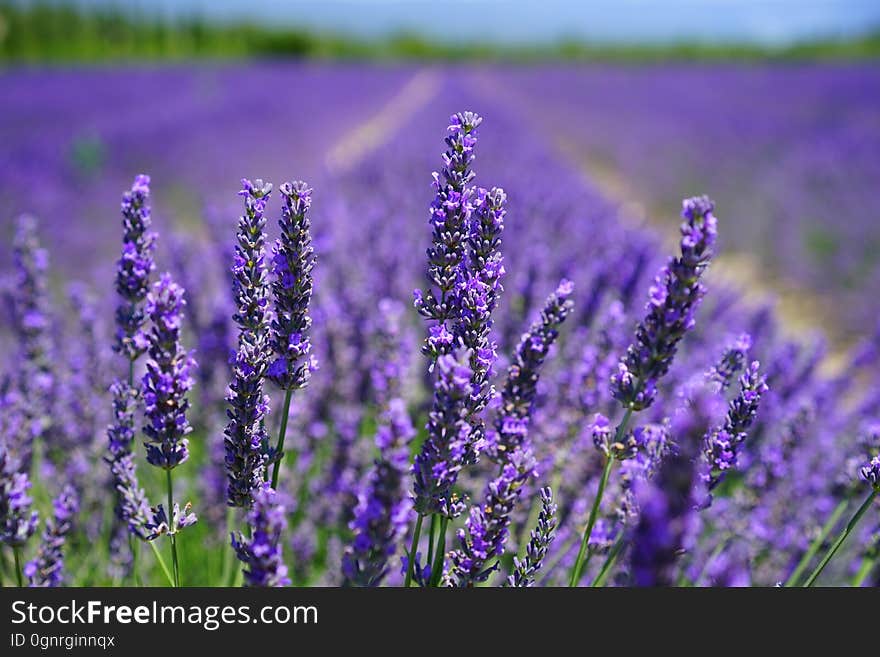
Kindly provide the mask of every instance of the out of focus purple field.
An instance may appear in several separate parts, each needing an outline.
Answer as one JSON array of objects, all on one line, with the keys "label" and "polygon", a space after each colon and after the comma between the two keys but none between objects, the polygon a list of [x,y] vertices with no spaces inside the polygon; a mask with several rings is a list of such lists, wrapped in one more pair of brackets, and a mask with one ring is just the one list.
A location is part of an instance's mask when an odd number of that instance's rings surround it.
[{"label": "out of focus purple field", "polygon": [[[30,498],[7,470],[0,507],[18,526],[3,539],[34,566],[24,571],[32,584],[161,584],[170,579],[157,557],[176,536],[182,585],[462,585],[867,585],[880,583],[880,459],[880,338],[876,289],[880,283],[880,69],[859,63],[418,66],[280,63],[10,69],[0,73],[0,269],[9,311],[0,323],[1,434],[36,444]],[[166,270],[186,290],[180,339],[197,361],[183,387],[190,455],[174,469],[175,502],[191,501],[199,522],[164,516],[165,474],[145,462],[139,430],[153,421],[139,405],[128,441],[149,501],[135,504],[148,518],[140,524],[124,507],[133,492],[106,463],[107,426],[122,422],[108,388],[128,373],[129,361],[111,350],[119,327],[120,198],[138,174],[148,174],[156,268],[140,268],[152,286]],[[230,486],[242,485],[241,443],[231,444],[229,423],[239,421],[228,385],[246,379],[241,269],[265,265],[276,305],[288,274],[303,286],[304,239],[283,266],[269,252],[277,236],[289,180],[308,180],[314,288],[294,310],[312,318],[285,333],[310,385],[278,388],[267,369],[264,391],[272,398],[261,421],[251,420],[260,486],[277,461],[281,479],[245,504],[230,503]],[[426,310],[417,287],[461,308],[461,336],[471,361],[445,341],[448,311]],[[59,526],[60,482],[77,493],[79,513],[62,552],[48,549]],[[250,524],[256,537],[272,533],[270,561],[259,562],[256,545],[230,550],[227,530]],[[455,144],[463,144],[477,178],[443,188]],[[244,227],[256,225],[266,210],[266,260],[242,255]],[[430,273],[444,249],[466,249],[448,291]],[[483,116],[474,145],[450,128],[450,116],[469,110]],[[151,352],[130,359],[133,383],[163,362]],[[40,529],[21,528],[31,503],[40,511]],[[15,580],[11,550],[0,563],[5,585]],[[266,447],[280,431],[288,437],[283,455]],[[500,246],[482,233],[504,218]],[[124,209],[148,192],[142,179],[126,198]],[[174,293],[155,287],[148,308]],[[275,183],[267,204],[256,179]],[[35,217],[35,233],[16,218],[24,212]],[[861,523],[850,533],[845,523],[856,511]],[[146,324],[162,327],[160,310]]]}]

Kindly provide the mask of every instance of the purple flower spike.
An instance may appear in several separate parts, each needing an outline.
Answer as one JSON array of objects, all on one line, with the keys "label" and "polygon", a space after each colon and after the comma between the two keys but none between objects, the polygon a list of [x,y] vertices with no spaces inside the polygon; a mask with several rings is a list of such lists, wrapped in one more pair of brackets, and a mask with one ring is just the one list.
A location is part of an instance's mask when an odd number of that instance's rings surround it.
[{"label": "purple flower spike", "polygon": [[762,395],[769,390],[765,378],[759,371],[759,363],[754,360],[740,379],[740,392],[730,403],[726,419],[722,426],[715,429],[705,437],[704,454],[707,470],[703,475],[709,490],[716,488],[728,470],[736,467],[739,448],[746,439],[748,431],[756,418]]},{"label": "purple flower spike", "polygon": [[406,532],[412,504],[406,493],[406,477],[409,467],[409,445],[416,434],[402,399],[397,398],[391,400],[382,425],[378,429],[376,441],[380,456],[370,474],[366,489],[361,493],[350,527],[355,535],[343,558],[343,574],[347,584],[358,586],[378,586],[389,570],[389,561]]},{"label": "purple flower spike", "polygon": [[18,219],[13,245],[14,274],[11,293],[13,326],[20,346],[21,364],[18,368],[19,374],[16,382],[21,395],[28,402],[20,407],[29,430],[24,432],[20,444],[13,446],[21,460],[22,469],[28,469],[31,461],[32,446],[34,441],[45,442],[51,438],[53,391],[55,380],[52,364],[53,359],[47,283],[48,255],[38,241],[36,220],[26,215]]},{"label": "purple flower spike", "polygon": [[312,371],[316,370],[316,360],[312,354],[308,333],[311,323],[308,312],[313,289],[312,272],[315,262],[314,250],[311,243],[310,224],[308,213],[311,203],[311,190],[305,182],[283,183],[280,188],[284,203],[280,223],[281,239],[276,242],[272,256],[274,278],[272,288],[275,304],[275,315],[271,323],[270,340],[275,357],[267,373],[268,378],[285,390],[298,389],[307,385]]},{"label": "purple flower spike", "polygon": [[682,214],[684,221],[681,226],[680,256],[671,259],[658,275],[650,291],[646,318],[637,326],[635,339],[620,362],[611,382],[613,396],[626,408],[637,411],[647,408],[654,402],[658,382],[667,373],[682,338],[695,325],[695,314],[705,293],[705,287],[700,280],[712,256],[717,234],[716,219],[713,214],[714,204],[706,197],[697,197],[684,200]]},{"label": "purple flower spike", "polygon": [[420,514],[441,513],[450,518],[458,517],[464,506],[453,491],[458,475],[464,464],[463,456],[467,447],[471,428],[467,421],[468,412],[467,403],[472,375],[466,351],[440,356],[437,362],[438,377],[435,385],[433,403],[427,426],[428,435],[413,465],[415,508]]},{"label": "purple flower spike", "polygon": [[285,506],[279,501],[279,496],[267,483],[253,493],[253,505],[248,514],[248,522],[250,526],[250,539],[240,533],[232,535],[231,544],[239,559],[244,565],[245,586],[254,587],[281,587],[290,585],[287,566],[283,562],[281,543],[282,535],[287,526]]},{"label": "purple flower spike", "polygon": [[193,388],[195,360],[180,344],[180,330],[183,322],[184,290],[174,282],[169,274],[164,274],[148,295],[146,307],[152,326],[148,336],[150,360],[146,364],[147,370],[142,381],[142,392],[145,405],[147,459],[150,464],[168,470],[175,468],[188,459],[188,441],[186,437],[192,430],[186,416],[189,405],[186,395]]},{"label": "purple flower spike", "polygon": [[494,430],[488,433],[485,449],[491,459],[502,464],[507,460],[506,453],[524,444],[537,391],[537,386],[541,369],[550,349],[558,337],[560,328],[573,309],[573,303],[570,298],[574,290],[573,283],[563,279],[554,293],[548,297],[538,319],[522,337],[518,346],[501,395],[502,402],[500,412],[495,422]]},{"label": "purple flower spike", "polygon": [[53,501],[53,517],[47,521],[42,536],[42,540],[37,557],[25,565],[24,573],[32,587],[57,587],[63,585],[64,575],[64,564],[63,549],[67,538],[73,527],[73,520],[79,509],[78,495],[72,486],[67,485]]},{"label": "purple flower spike", "polygon": [[[466,240],[471,229],[470,220],[472,208],[469,200],[474,191],[468,187],[474,176],[471,166],[474,157],[473,150],[476,143],[476,129],[483,120],[471,111],[452,115],[446,139],[447,149],[443,156],[444,166],[441,173],[434,173],[435,196],[430,209],[430,224],[433,230],[431,246],[428,250],[428,280],[432,287],[425,292],[415,291],[415,307],[421,315],[438,323],[444,334],[452,334],[452,324],[461,317],[461,299],[460,288],[465,279]],[[440,355],[450,352],[454,348],[451,340],[432,340],[429,336],[422,350],[434,363]]]},{"label": "purple flower spike", "polygon": [[555,538],[555,530],[557,526],[557,506],[553,501],[552,491],[548,486],[540,490],[541,502],[541,508],[535,529],[531,531],[524,558],[514,557],[512,574],[508,577],[507,584],[513,587],[532,587],[535,583],[535,575],[541,569],[549,547]]},{"label": "purple flower spike", "polygon": [[20,465],[8,448],[5,437],[0,437],[0,542],[13,547],[23,546],[36,530],[38,519],[38,513],[32,510],[32,499],[28,494],[31,484],[26,473],[21,470]]},{"label": "purple flower spike", "polygon": [[239,194],[245,198],[245,210],[238,223],[237,241],[232,269],[234,294],[238,308],[233,317],[239,328],[237,352],[231,358],[232,378],[227,395],[229,407],[227,411],[228,422],[224,431],[225,462],[227,473],[227,502],[231,507],[251,507],[253,494],[263,482],[266,459],[263,448],[267,441],[264,419],[269,409],[269,399],[263,388],[263,379],[268,363],[269,346],[268,301],[269,289],[265,259],[265,206],[272,186],[259,180],[254,183],[243,179],[243,190]]},{"label": "purple flower spike", "polygon": [[146,540],[153,519],[151,510],[144,491],[140,486],[137,478],[132,445],[135,435],[135,410],[139,397],[138,391],[128,386],[126,382],[116,381],[111,388],[113,403],[114,421],[108,429],[109,453],[104,459],[109,463],[114,486],[117,492],[116,515],[127,527],[131,534],[142,540]]},{"label": "purple flower spike", "polygon": [[150,275],[155,267],[153,258],[156,236],[150,229],[151,221],[149,176],[137,175],[130,191],[124,194],[121,206],[123,233],[122,255],[117,263],[116,280],[116,290],[121,299],[116,311],[117,337],[115,349],[133,361],[146,351],[147,345],[142,331],[146,318],[143,305],[150,287]]}]

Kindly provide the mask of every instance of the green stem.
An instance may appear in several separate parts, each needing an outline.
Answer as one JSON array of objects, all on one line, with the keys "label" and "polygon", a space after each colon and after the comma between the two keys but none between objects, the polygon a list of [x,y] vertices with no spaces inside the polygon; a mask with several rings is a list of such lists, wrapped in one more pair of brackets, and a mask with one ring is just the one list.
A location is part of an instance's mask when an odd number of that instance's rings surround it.
[{"label": "green stem", "polygon": [[[614,460],[612,455],[608,453],[599,486],[583,536],[577,559],[573,568],[569,584],[570,588],[576,586],[580,580],[584,566],[584,561],[592,532],[599,510],[604,492]],[[617,428],[614,440],[615,444],[621,442],[634,411],[632,408],[628,408]]]},{"label": "green stem", "polygon": [[147,541],[151,548],[168,582],[169,586],[174,586],[174,580],[170,570],[168,568],[158,549],[155,544],[155,541]]},{"label": "green stem", "polygon": [[174,578],[174,587],[180,587],[179,566],[176,542],[176,526],[173,515],[173,493],[171,469],[166,469],[167,497],[168,509],[167,514],[169,525],[169,532],[171,545],[172,559],[172,563]]},{"label": "green stem", "polygon": [[624,543],[623,536],[621,536],[610,550],[608,555],[599,572],[591,584],[591,587],[603,587],[622,550]]},{"label": "green stem", "polygon": [[[230,571],[233,561],[230,557],[233,555],[233,550],[228,543],[224,544],[228,547],[222,551],[221,574],[221,586],[228,586],[230,579]],[[234,507],[227,505],[226,518],[226,536],[228,537],[234,530],[234,524],[235,520],[234,513]]]},{"label": "green stem", "polygon": [[13,549],[15,565],[15,570],[18,588],[24,587],[22,566],[21,565],[21,550],[20,546],[14,546]]},{"label": "green stem", "polygon": [[802,574],[812,561],[821,546],[834,528],[849,504],[849,499],[843,499],[834,510],[829,518],[800,560],[796,567],[784,584],[785,588],[795,586],[800,579]]},{"label": "green stem", "polygon": [[271,481],[271,487],[277,490],[277,485],[287,428],[289,416],[289,412],[293,390],[291,388],[286,390],[281,416],[281,423],[276,448],[276,454],[277,458],[273,466],[273,471]]},{"label": "green stem", "polygon": [[431,514],[431,521],[429,531],[429,535],[428,552],[427,563],[433,563],[434,555],[434,545],[436,538],[436,528],[437,514]]},{"label": "green stem", "polygon": [[803,587],[812,587],[816,580],[857,525],[865,513],[872,504],[880,489],[874,488],[850,520],[826,553],[822,560],[803,585]]},{"label": "green stem", "polygon": [[731,539],[726,537],[724,540],[720,541],[716,547],[706,560],[697,576],[692,583],[688,582],[685,572],[686,568],[683,566],[677,586],[684,586],[689,585],[699,587],[699,584],[709,567],[728,545]]},{"label": "green stem", "polygon": [[431,575],[431,586],[435,587],[439,585],[442,575],[445,556],[446,537],[448,521],[447,516],[442,516],[440,522],[439,534],[437,540],[435,559],[432,566]]},{"label": "green stem", "polygon": [[861,587],[866,579],[871,573],[876,565],[876,561],[872,558],[864,557],[859,569],[852,581],[852,587]]},{"label": "green stem", "polygon": [[419,513],[413,533],[413,537],[408,557],[408,566],[404,584],[405,589],[406,588],[410,587],[413,576],[416,551],[417,550],[424,516]]}]

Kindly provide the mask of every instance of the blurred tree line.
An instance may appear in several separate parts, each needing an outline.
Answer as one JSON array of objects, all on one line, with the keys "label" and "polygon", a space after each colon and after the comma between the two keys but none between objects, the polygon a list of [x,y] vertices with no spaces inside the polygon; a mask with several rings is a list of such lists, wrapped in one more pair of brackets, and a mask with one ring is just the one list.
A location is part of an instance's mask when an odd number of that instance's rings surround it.
[{"label": "blurred tree line", "polygon": [[61,1],[17,2],[13,0],[0,0],[0,59],[9,62],[74,62],[163,59],[270,57],[302,57],[346,59],[475,60],[539,61],[545,60],[600,61],[645,61],[722,59],[727,60],[872,58],[880,56],[880,28],[853,40],[815,40],[775,49],[754,45],[686,42],[658,45],[593,44],[577,41],[560,42],[552,45],[507,47],[480,43],[439,43],[410,34],[398,34],[379,40],[368,41],[327,33],[317,33],[291,27],[269,27],[255,23],[218,24],[199,16],[172,19],[148,15],[136,9],[124,9],[120,6],[84,8]]}]

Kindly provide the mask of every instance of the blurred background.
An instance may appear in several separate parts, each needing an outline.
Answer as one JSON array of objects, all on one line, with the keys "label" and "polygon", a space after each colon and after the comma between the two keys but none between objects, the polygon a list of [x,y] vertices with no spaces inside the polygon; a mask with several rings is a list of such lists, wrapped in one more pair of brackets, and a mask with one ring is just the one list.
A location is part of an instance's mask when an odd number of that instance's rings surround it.
[{"label": "blurred background", "polygon": [[[705,191],[718,202],[725,254],[720,267],[751,291],[774,294],[793,325],[818,326],[841,343],[874,327],[880,278],[880,202],[880,4],[861,0],[551,0],[533,3],[514,0],[287,0],[0,1],[0,209],[0,228],[6,238],[16,213],[28,211],[50,220],[49,250],[62,251],[60,271],[93,266],[106,277],[116,240],[118,196],[137,172],[153,175],[156,212],[177,230],[205,233],[207,215],[234,218],[239,177],[308,178],[330,199],[343,197],[340,174],[351,174],[379,148],[399,140],[400,162],[419,157],[426,184],[415,188],[414,207],[426,207],[445,118],[463,102],[489,116],[500,107],[511,124],[536,128],[556,158],[620,211],[621,221],[658,224],[672,236],[680,198]],[[401,135],[435,136],[435,149]],[[503,152],[504,138],[492,146]]]}]

